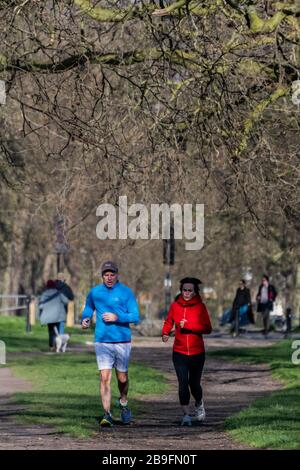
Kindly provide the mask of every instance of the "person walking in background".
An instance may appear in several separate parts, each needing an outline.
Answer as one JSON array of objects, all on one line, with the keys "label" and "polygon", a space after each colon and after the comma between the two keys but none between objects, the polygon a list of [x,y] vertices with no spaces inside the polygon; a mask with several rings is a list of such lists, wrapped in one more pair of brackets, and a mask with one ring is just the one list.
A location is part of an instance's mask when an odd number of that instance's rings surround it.
[{"label": "person walking in background", "polygon": [[58,330],[60,322],[65,321],[66,317],[66,306],[70,300],[62,293],[56,287],[55,281],[51,280],[48,280],[46,287],[42,294],[40,295],[38,304],[39,308],[39,317],[41,325],[48,325],[49,343],[50,351],[55,352],[55,326]]},{"label": "person walking in background", "polygon": [[270,284],[268,275],[263,275],[262,278],[261,284],[260,284],[256,298],[257,302],[257,312],[260,312],[262,314],[263,324],[263,333],[266,338],[269,332],[270,320],[270,313],[273,309],[274,302],[277,296],[277,292],[274,286]]},{"label": "person walking in background", "polygon": [[192,277],[186,277],[180,281],[180,293],[171,305],[162,329],[162,341],[167,342],[173,326],[175,325],[175,339],[173,347],[173,363],[177,375],[179,386],[179,400],[182,407],[183,415],[181,425],[191,426],[192,422],[189,409],[190,399],[191,393],[195,400],[195,413],[198,420],[202,422],[205,418],[205,410],[203,400],[203,394],[201,384],[201,378],[205,360],[205,350],[202,334],[211,334],[212,328],[210,320],[205,304],[203,303],[199,293],[199,288],[200,280]]},{"label": "person walking in background", "polygon": [[[66,277],[64,273],[63,272],[59,272],[55,281],[55,288],[61,292],[64,296],[68,298],[69,302],[74,300],[74,294],[71,288],[66,282]],[[58,330],[59,334],[64,334],[65,322],[66,321],[61,321],[59,324]],[[66,318],[67,316],[68,304],[66,304],[65,306],[66,314]]]},{"label": "person walking in background", "polygon": [[128,374],[128,369],[131,350],[131,333],[129,323],[137,324],[139,320],[139,311],[137,302],[133,293],[130,288],[125,285],[120,283],[118,279],[118,267],[113,261],[106,261],[101,268],[101,272],[103,283],[92,288],[87,296],[85,308],[82,313],[82,328],[85,329],[89,327],[94,311],[96,311],[95,346],[96,357],[100,374],[100,392],[104,413],[103,417],[100,420],[100,426],[112,426],[114,423],[111,413],[111,387],[112,369],[115,368],[120,396],[118,403],[121,413],[121,419],[124,424],[129,424],[132,418],[131,411],[128,406],[128,389],[129,385]]},{"label": "person walking in background", "polygon": [[249,323],[254,323],[254,318],[252,309],[250,289],[246,285],[245,279],[241,279],[233,302],[230,321],[232,325],[231,328],[231,332],[238,336],[239,332],[239,328],[240,324],[239,320],[240,314],[240,309],[245,309],[245,313],[247,317],[246,323],[251,322]]},{"label": "person walking in background", "polygon": [[290,336],[292,329],[292,310],[289,306],[287,309],[286,307],[285,313],[286,325],[285,338],[291,337]]}]

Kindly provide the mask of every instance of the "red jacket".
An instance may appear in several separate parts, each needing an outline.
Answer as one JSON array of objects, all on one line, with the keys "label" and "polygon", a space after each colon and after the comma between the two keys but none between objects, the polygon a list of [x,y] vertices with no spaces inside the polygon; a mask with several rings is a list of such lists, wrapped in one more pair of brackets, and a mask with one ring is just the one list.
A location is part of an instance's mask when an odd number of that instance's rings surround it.
[{"label": "red jacket", "polygon": [[[163,326],[162,335],[169,335],[175,323],[175,339],[173,347],[173,351],[188,355],[192,355],[199,354],[205,351],[202,334],[210,334],[212,330],[210,319],[205,305],[202,301],[200,295],[196,295],[188,301],[185,301],[181,294],[171,305],[166,319]],[[184,329],[180,328],[179,324],[182,319],[186,319],[187,320],[184,325]]]}]

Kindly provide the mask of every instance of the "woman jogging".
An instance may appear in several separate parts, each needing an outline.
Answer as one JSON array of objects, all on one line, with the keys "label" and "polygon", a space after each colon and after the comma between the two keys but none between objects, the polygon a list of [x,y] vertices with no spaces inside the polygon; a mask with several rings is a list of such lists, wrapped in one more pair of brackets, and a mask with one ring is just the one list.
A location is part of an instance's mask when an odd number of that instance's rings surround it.
[{"label": "woman jogging", "polygon": [[195,398],[195,413],[198,420],[202,422],[205,418],[205,411],[202,396],[201,377],[205,360],[205,352],[202,334],[210,334],[212,330],[210,319],[206,308],[199,294],[199,285],[201,281],[195,278],[187,277],[180,281],[180,293],[171,305],[162,330],[162,341],[167,342],[174,324],[175,326],[175,339],[173,349],[173,361],[179,384],[179,399],[183,412],[183,417],[180,425],[191,426],[192,422],[189,410],[190,394]]}]

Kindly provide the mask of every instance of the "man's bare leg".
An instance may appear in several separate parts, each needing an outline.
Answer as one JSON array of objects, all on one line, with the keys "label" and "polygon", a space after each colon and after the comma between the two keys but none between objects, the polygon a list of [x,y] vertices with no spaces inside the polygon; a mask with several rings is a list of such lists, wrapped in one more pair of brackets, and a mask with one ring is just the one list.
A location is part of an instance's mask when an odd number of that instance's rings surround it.
[{"label": "man's bare leg", "polygon": [[120,400],[122,404],[126,404],[127,402],[127,398],[129,386],[128,373],[129,372],[121,372],[116,370],[116,374],[118,383],[118,387],[120,392]]},{"label": "man's bare leg", "polygon": [[103,408],[105,412],[106,413],[110,413],[111,405],[111,384],[112,370],[110,369],[102,369],[104,370],[100,370],[100,392]]},{"label": "man's bare leg", "polygon": [[130,424],[132,417],[131,411],[129,407],[128,406],[127,398],[129,385],[128,374],[127,372],[121,372],[116,370],[116,374],[118,382],[118,386],[120,393],[121,416],[121,421],[122,419],[123,424]]}]

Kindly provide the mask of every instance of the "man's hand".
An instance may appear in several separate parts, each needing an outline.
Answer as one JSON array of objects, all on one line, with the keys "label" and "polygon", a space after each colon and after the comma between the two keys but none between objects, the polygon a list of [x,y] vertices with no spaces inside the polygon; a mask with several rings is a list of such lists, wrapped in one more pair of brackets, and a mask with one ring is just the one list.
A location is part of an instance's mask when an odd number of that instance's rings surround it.
[{"label": "man's hand", "polygon": [[163,335],[162,337],[162,341],[165,342],[167,342],[169,338],[169,336],[167,335]]},{"label": "man's hand", "polygon": [[102,318],[105,323],[106,322],[116,322],[118,318],[118,316],[116,314],[108,312],[107,312],[102,315]]},{"label": "man's hand", "polygon": [[184,325],[187,320],[186,319],[182,319],[179,324],[180,326],[180,328],[184,328]]},{"label": "man's hand", "polygon": [[90,324],[90,320],[89,318],[85,318],[82,322],[82,329],[86,329],[89,328]]}]

